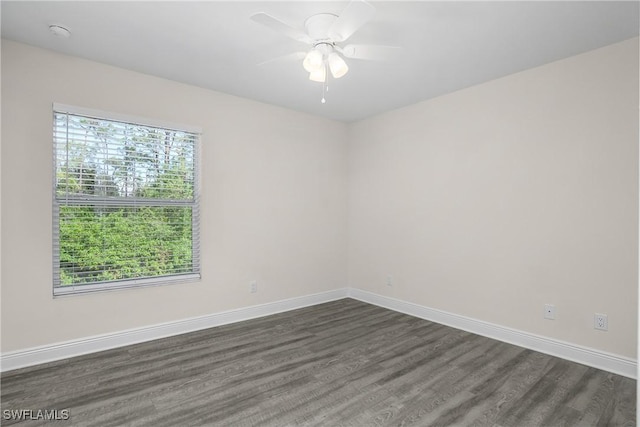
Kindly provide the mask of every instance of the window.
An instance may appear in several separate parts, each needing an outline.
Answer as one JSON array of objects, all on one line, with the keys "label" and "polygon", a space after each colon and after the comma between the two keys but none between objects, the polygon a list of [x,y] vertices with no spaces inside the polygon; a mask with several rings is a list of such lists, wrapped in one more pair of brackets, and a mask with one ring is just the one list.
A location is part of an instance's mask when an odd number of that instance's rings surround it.
[{"label": "window", "polygon": [[53,235],[54,295],[81,293],[114,288],[135,287],[196,280],[200,278],[199,247],[198,147],[200,131],[184,127],[158,126],[146,120],[129,119],[54,103],[53,123],[54,165]]}]

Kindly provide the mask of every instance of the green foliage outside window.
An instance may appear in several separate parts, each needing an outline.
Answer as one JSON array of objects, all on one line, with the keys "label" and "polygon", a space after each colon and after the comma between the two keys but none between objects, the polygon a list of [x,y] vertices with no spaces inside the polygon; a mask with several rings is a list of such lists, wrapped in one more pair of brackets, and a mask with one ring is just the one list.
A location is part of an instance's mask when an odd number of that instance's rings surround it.
[{"label": "green foliage outside window", "polygon": [[194,258],[195,158],[195,135],[189,133],[60,113],[54,113],[54,142],[56,146],[56,201],[58,208],[58,236],[57,243],[59,282],[55,286],[63,286],[184,274],[197,272],[197,262]]}]

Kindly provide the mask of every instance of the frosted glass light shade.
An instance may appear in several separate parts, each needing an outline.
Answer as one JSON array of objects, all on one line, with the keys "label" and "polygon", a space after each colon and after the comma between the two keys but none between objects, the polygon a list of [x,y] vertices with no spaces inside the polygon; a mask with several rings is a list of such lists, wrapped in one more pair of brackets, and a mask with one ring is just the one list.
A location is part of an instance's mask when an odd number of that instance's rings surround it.
[{"label": "frosted glass light shade", "polygon": [[309,51],[305,57],[303,61],[303,66],[305,70],[311,73],[318,70],[318,69],[323,68],[323,54],[318,50],[314,48]]},{"label": "frosted glass light shade", "polygon": [[336,52],[332,52],[328,57],[328,61],[332,76],[337,79],[345,75],[348,71],[348,67],[346,63]]},{"label": "frosted glass light shade", "polygon": [[325,66],[321,66],[320,68],[314,71],[310,72],[309,79],[316,82],[325,82],[326,78],[326,68]]}]

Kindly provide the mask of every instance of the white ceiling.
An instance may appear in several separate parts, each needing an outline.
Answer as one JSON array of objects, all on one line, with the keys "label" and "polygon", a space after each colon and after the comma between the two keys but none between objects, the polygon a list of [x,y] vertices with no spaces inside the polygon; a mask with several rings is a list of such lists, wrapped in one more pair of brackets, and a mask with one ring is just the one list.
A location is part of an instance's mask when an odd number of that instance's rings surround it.
[{"label": "white ceiling", "polygon": [[[337,14],[347,5],[348,1],[295,1],[273,2],[222,1],[190,2],[2,1],[1,6],[2,37],[64,53],[235,95],[347,122],[357,120],[630,38],[639,35],[639,1],[498,2],[420,1],[373,1],[377,12],[373,19],[349,39],[350,43],[393,45],[403,48],[394,62],[347,60],[351,71],[343,78],[330,82],[326,105],[321,103],[321,84],[310,81],[300,62],[276,61],[260,65],[264,61],[292,52],[304,50],[306,46],[251,21],[248,17],[257,12],[265,12],[299,28],[310,15],[325,12]],[[55,37],[48,30],[49,24],[61,24],[73,32],[69,39]]]}]

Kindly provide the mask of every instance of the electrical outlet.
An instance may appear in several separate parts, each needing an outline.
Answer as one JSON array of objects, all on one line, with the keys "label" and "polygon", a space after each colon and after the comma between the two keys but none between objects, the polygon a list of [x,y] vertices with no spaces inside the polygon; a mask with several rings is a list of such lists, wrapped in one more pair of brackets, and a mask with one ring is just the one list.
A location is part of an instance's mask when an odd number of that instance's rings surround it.
[{"label": "electrical outlet", "polygon": [[594,316],[594,328],[598,330],[608,331],[608,316],[605,314],[595,313]]},{"label": "electrical outlet", "polygon": [[393,286],[393,279],[392,275],[388,275],[387,278],[387,286],[393,287],[391,286]]},{"label": "electrical outlet", "polygon": [[250,282],[250,292],[253,293],[257,293],[257,282],[258,281],[254,280]]},{"label": "electrical outlet", "polygon": [[555,319],[556,311],[555,306],[551,304],[545,304],[544,307],[544,318],[546,319],[553,320]]}]

